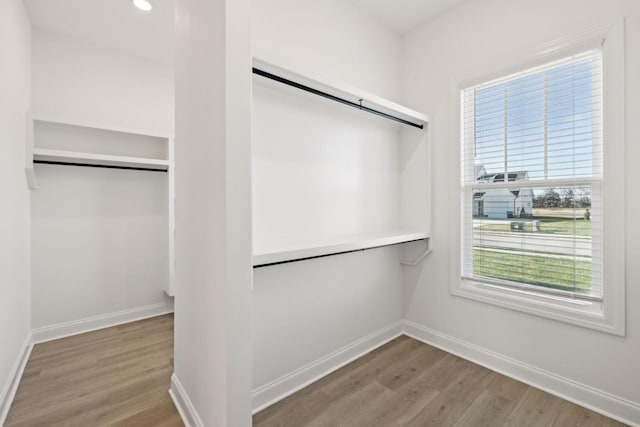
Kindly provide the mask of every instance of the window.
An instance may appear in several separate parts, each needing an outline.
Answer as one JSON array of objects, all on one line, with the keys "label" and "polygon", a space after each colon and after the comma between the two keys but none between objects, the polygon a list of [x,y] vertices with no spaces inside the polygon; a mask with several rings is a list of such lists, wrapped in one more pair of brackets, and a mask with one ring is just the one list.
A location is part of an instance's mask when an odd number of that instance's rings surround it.
[{"label": "window", "polygon": [[461,88],[461,159],[460,240],[456,277],[460,278],[451,290],[455,294],[616,333],[624,333],[624,277],[611,272],[615,266],[624,268],[624,262],[615,261],[613,255],[624,257],[624,249],[617,253],[611,238],[625,234],[622,227],[614,222],[623,220],[624,211],[602,204],[606,194],[607,202],[624,203],[622,192],[610,178],[624,179],[614,170],[625,165],[617,147],[622,146],[622,128],[605,135],[606,121],[609,105],[620,114],[624,107],[605,100],[613,95],[606,90],[618,91],[622,86],[607,86],[606,59],[614,64],[599,44],[597,48],[583,49],[531,68]]},{"label": "window", "polygon": [[462,93],[464,161],[463,172],[464,240],[462,268],[463,278],[539,292],[550,293],[576,298],[602,299],[602,260],[599,251],[601,231],[600,192],[602,149],[602,105],[601,50],[593,50],[500,79],[465,89]]}]

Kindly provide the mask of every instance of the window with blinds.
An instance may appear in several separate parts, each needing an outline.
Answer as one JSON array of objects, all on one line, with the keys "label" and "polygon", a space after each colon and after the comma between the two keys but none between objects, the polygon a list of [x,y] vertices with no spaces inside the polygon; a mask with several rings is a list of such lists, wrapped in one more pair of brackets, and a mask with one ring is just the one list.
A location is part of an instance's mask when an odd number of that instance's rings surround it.
[{"label": "window with blinds", "polygon": [[580,299],[601,300],[603,296],[602,275],[602,99],[602,52],[596,49],[462,90],[462,279],[497,288],[516,288],[520,291],[562,295]]}]

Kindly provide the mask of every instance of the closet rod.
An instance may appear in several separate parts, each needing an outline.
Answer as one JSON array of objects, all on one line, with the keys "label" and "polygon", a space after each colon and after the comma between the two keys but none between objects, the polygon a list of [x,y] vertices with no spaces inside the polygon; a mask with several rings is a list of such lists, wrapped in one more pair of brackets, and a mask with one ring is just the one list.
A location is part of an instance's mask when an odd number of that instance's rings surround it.
[{"label": "closet rod", "polygon": [[411,126],[421,129],[423,129],[425,125],[412,122],[362,105],[336,96],[328,93],[293,81],[260,69],[253,67],[253,73],[264,77],[302,90],[343,104],[373,114]]},{"label": "closet rod", "polygon": [[167,169],[146,168],[142,167],[118,166],[114,165],[92,164],[70,162],[54,161],[38,160],[34,160],[34,163],[39,164],[60,165],[71,166],[102,168],[114,169],[133,170],[148,171],[159,172],[167,172]]},{"label": "closet rod", "polygon": [[308,260],[338,255],[369,250],[369,249],[373,249],[402,244],[412,242],[424,240],[425,239],[414,239],[400,242],[383,245],[369,247],[363,248],[344,251],[336,252],[325,254],[306,257],[292,259],[274,262],[255,265],[253,267],[254,269],[259,268],[272,266],[276,265]]}]

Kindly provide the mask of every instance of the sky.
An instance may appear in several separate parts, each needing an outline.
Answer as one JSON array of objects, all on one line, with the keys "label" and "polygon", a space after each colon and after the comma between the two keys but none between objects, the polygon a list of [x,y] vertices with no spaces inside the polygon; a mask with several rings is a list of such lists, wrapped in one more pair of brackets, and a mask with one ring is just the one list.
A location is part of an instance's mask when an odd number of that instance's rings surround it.
[{"label": "sky", "polygon": [[527,171],[530,181],[551,178],[587,177],[599,174],[601,126],[602,120],[599,106],[602,96],[599,58],[581,57],[546,70],[519,73],[517,77],[477,88],[474,92],[474,103],[465,112],[472,110],[475,114],[475,123],[468,130],[475,131],[475,165],[484,165],[486,173],[497,173]]}]

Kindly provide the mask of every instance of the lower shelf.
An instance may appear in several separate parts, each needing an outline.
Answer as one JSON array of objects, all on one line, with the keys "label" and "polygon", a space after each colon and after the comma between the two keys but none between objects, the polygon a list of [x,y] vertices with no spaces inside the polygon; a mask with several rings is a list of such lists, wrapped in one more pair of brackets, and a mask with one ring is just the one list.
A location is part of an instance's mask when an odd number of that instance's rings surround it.
[{"label": "lower shelf", "polygon": [[257,248],[254,252],[252,265],[256,268],[321,257],[386,246],[431,238],[429,232],[410,232],[402,231],[398,232],[381,233],[364,235],[349,236],[327,240],[310,242],[299,242],[267,248]]},{"label": "lower shelf", "polygon": [[66,163],[73,164],[100,165],[119,167],[138,168],[145,169],[167,171],[169,163],[168,160],[111,155],[68,151],[50,149],[36,148],[33,153],[34,155],[34,161]]}]

